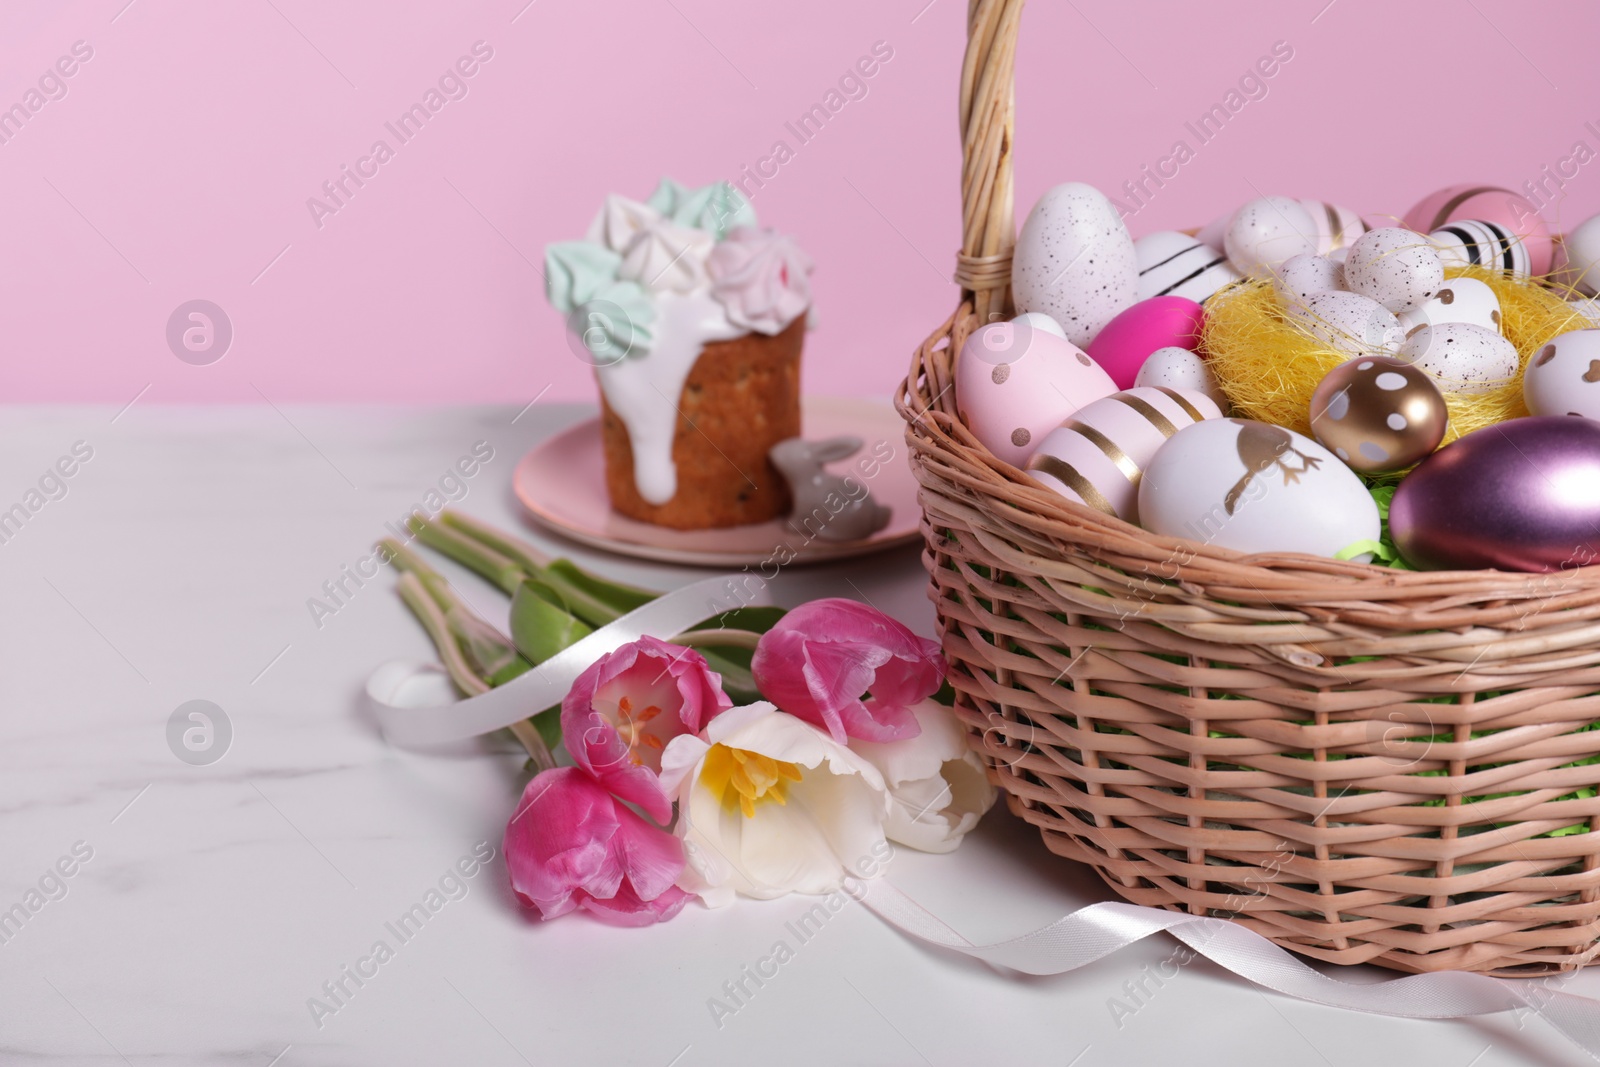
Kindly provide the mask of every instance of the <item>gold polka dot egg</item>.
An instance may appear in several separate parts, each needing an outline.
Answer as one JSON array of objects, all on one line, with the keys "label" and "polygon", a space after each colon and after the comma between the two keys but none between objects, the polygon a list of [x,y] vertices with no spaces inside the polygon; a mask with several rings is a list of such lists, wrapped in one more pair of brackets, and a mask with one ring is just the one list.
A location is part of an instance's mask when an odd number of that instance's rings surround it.
[{"label": "gold polka dot egg", "polygon": [[1026,469],[1041,483],[1073,501],[1138,524],[1138,490],[1143,471],[1157,451],[1182,428],[1222,415],[1218,405],[1201,391],[1171,387],[1137,387],[1088,403],[1042,438]]},{"label": "gold polka dot egg", "polygon": [[1410,466],[1435,451],[1447,430],[1448,416],[1444,398],[1430,376],[1420,368],[1402,360],[1369,355],[1349,361],[1330,370],[1315,390],[1310,403],[1310,425],[1317,440],[1353,470],[1366,474],[1398,470]]}]

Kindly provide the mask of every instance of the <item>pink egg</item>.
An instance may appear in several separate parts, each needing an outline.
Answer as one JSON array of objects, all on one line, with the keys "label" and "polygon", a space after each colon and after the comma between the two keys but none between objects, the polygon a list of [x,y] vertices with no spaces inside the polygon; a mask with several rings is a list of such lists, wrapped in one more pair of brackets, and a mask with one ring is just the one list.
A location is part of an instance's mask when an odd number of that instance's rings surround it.
[{"label": "pink egg", "polygon": [[1139,368],[1152,352],[1162,347],[1178,347],[1194,351],[1198,346],[1204,313],[1200,304],[1179,296],[1159,296],[1144,300],[1124,310],[1111,320],[1087,346],[1088,353],[1109,373],[1119,389],[1133,388]]},{"label": "pink egg", "polygon": [[1548,273],[1552,265],[1553,244],[1548,225],[1530,201],[1520,194],[1505,188],[1476,184],[1463,184],[1446,188],[1427,196],[1404,215],[1404,226],[1419,233],[1430,234],[1457,220],[1479,220],[1493,223],[1520,237],[1529,254],[1531,273],[1538,276]]},{"label": "pink egg", "polygon": [[1019,468],[1024,464],[1046,434],[1082,406],[1117,391],[1107,372],[1069,341],[1020,321],[991,323],[974,332],[963,345],[955,373],[957,407],[970,432],[997,457]]}]

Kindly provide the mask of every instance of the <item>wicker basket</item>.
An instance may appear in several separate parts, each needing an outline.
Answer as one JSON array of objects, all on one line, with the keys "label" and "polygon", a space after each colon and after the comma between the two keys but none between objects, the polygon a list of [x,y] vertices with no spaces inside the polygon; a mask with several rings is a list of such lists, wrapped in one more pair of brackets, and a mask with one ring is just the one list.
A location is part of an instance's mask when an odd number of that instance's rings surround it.
[{"label": "wicker basket", "polygon": [[975,327],[1010,312],[1014,50],[1023,0],[972,0],[960,95],[964,231],[956,278],[963,291],[959,310],[918,349],[898,400],[924,507],[925,559],[961,717],[1014,812],[1038,827],[1052,852],[1093,866],[1117,893],[1139,904],[1233,918],[1290,949],[1323,960],[1423,971],[1454,969],[1522,975],[1579,968],[1600,952],[1600,796],[1600,616],[1600,566],[1542,576],[1491,571],[1413,573],[1292,554],[1249,556],[1149,533],[1055,495],[986,451],[958,420],[952,388],[955,355]]}]

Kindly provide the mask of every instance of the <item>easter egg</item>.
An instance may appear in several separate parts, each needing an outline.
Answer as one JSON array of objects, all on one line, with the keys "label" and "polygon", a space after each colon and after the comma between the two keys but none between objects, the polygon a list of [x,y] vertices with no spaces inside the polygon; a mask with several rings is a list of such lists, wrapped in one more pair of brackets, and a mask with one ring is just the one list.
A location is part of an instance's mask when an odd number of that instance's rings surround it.
[{"label": "easter egg", "polygon": [[1403,224],[1414,231],[1431,234],[1461,220],[1475,220],[1497,226],[1523,246],[1529,258],[1529,270],[1522,272],[1542,275],[1551,268],[1553,245],[1547,224],[1528,198],[1507,189],[1483,185],[1465,184],[1443,189],[1426,197],[1405,214]]},{"label": "easter egg", "polygon": [[1200,305],[1191,300],[1176,296],[1163,296],[1141,301],[1126,309],[1109,322],[1086,347],[1088,354],[1108,372],[1119,388],[1126,389],[1133,385],[1139,369],[1149,354],[1159,348],[1172,346],[1193,349],[1198,345],[1204,313]]},{"label": "easter egg", "polygon": [[1240,277],[1229,263],[1225,255],[1214,247],[1203,244],[1193,237],[1174,231],[1157,231],[1138,238],[1134,243],[1138,276],[1138,296],[1140,300],[1169,295],[1182,297],[1202,303],[1220,289]]},{"label": "easter egg", "polygon": [[1235,214],[1225,234],[1224,247],[1233,266],[1246,275],[1273,269],[1295,255],[1318,253],[1316,224],[1299,202],[1286,197],[1273,196],[1250,201]]},{"label": "easter egg", "polygon": [[1414,309],[1399,313],[1397,317],[1408,333],[1423,325],[1448,322],[1464,322],[1501,332],[1501,314],[1499,301],[1492,288],[1480,280],[1466,277],[1459,277],[1446,281],[1433,296]]},{"label": "easter egg", "polygon": [[1430,232],[1429,239],[1434,245],[1444,265],[1448,267],[1482,266],[1490,269],[1508,271],[1521,278],[1526,278],[1532,270],[1528,249],[1521,239],[1498,224],[1475,220],[1462,220]]},{"label": "easter egg", "polygon": [[1431,453],[1443,438],[1449,421],[1444,397],[1427,373],[1394,357],[1360,357],[1333,368],[1318,385],[1310,401],[1310,422],[1314,437],[1356,472],[1373,473],[1404,469]]},{"label": "easter egg", "polygon": [[1516,377],[1519,367],[1519,356],[1512,343],[1491,329],[1466,323],[1440,323],[1416,328],[1405,340],[1396,354],[1400,359],[1414,364],[1434,377],[1443,391],[1471,395],[1489,392],[1502,386]]},{"label": "easter egg", "polygon": [[1324,256],[1307,254],[1302,254],[1290,258],[1279,267],[1274,276],[1274,284],[1281,299],[1286,305],[1295,304],[1304,305],[1314,293],[1345,289],[1343,264]]},{"label": "easter egg", "polygon": [[1086,345],[1106,323],[1137,300],[1138,274],[1132,239],[1117,212],[1106,197],[1090,185],[1074,182],[1055,186],[1039,198],[1020,231],[1014,253],[1012,287],[1018,311],[1046,313],[1064,328],[1067,340],[1078,346]]},{"label": "easter egg", "polygon": [[1208,397],[1220,407],[1226,407],[1226,400],[1216,376],[1210,367],[1196,352],[1177,346],[1158,348],[1150,354],[1140,367],[1134,383],[1136,387],[1161,387],[1198,392]]},{"label": "easter egg", "polygon": [[1523,376],[1523,395],[1526,406],[1533,415],[1576,415],[1600,420],[1600,329],[1582,329],[1558,335],[1531,357]]},{"label": "easter egg", "polygon": [[1351,356],[1393,353],[1404,339],[1404,332],[1394,314],[1377,302],[1359,294],[1340,291],[1313,293],[1304,304],[1289,307],[1286,312],[1304,324],[1318,341],[1334,350]]},{"label": "easter egg", "polygon": [[1355,544],[1379,539],[1380,521],[1376,505],[1358,476],[1316,442],[1277,425],[1241,419],[1210,419],[1182,429],[1158,450],[1144,469],[1138,504],[1142,526],[1155,533],[1192,539],[1241,552],[1297,552],[1330,557]]},{"label": "easter egg", "polygon": [[1214,249],[1223,249],[1224,245],[1226,232],[1238,209],[1232,209],[1216,218],[1197,232],[1194,238],[1200,243]]},{"label": "easter egg", "polygon": [[1345,284],[1350,291],[1369,297],[1394,312],[1411,310],[1431,298],[1444,282],[1444,267],[1439,254],[1426,238],[1410,230],[1388,227],[1370,231],[1359,238],[1351,248],[1345,262]]},{"label": "easter egg", "polygon": [[1326,257],[1338,249],[1348,249],[1364,233],[1370,228],[1360,215],[1351,209],[1315,200],[1302,199],[1298,201],[1314,221],[1317,233],[1317,255]]},{"label": "easter egg", "polygon": [[1040,330],[1065,340],[1066,336],[1064,329],[1051,316],[1038,312],[1026,312],[1015,317],[1012,321],[1018,323],[1024,323],[1036,330]]},{"label": "easter egg", "polygon": [[1547,571],[1588,565],[1600,558],[1600,422],[1561,415],[1512,419],[1469,433],[1426,459],[1401,480],[1390,504],[1390,533],[1405,562],[1423,570],[1494,568],[1515,571]]},{"label": "easter egg", "polygon": [[969,336],[962,349],[955,374],[957,407],[967,427],[994,456],[1020,467],[1037,447],[1038,440],[1081,406],[1117,391],[1111,377],[1086,354],[1069,342],[1021,322],[989,323]]},{"label": "easter egg", "polygon": [[1590,297],[1600,295],[1600,214],[1587,220],[1565,235],[1555,251],[1553,262],[1555,280],[1569,286]]},{"label": "easter egg", "polygon": [[1575,313],[1583,317],[1596,326],[1600,326],[1600,300],[1593,298],[1576,298],[1567,302]]},{"label": "easter egg", "polygon": [[1137,524],[1138,520],[1138,488],[1143,468],[1167,440],[1185,426],[1222,415],[1216,404],[1203,394],[1188,390],[1145,387],[1119,392],[1085,405],[1045,436],[1025,467],[1038,481],[1069,499]]}]

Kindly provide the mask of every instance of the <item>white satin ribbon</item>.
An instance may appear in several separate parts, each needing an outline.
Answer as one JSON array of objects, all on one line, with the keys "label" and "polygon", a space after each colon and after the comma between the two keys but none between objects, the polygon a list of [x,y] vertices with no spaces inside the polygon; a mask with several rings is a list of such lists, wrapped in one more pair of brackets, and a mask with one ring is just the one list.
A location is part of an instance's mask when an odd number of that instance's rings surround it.
[{"label": "white satin ribbon", "polygon": [[1285,995],[1333,1007],[1402,1018],[1449,1019],[1531,1009],[1591,1057],[1600,1060],[1600,1001],[1555,990],[1534,981],[1501,979],[1465,972],[1434,972],[1356,985],[1326,976],[1256,932],[1228,920],[1194,916],[1121,902],[1101,902],[1081,909],[1029,934],[990,945],[974,945],[886,881],[873,881],[855,894],[867,907],[892,926],[922,941],[1003,967],[1035,975],[1061,974],[1084,966],[1163,930],[1234,974]]},{"label": "white satin ribbon", "polygon": [[526,673],[481,695],[447,702],[438,683],[440,670],[435,664],[392,661],[376,669],[366,683],[366,699],[388,741],[398,745],[429,745],[469,738],[501,729],[561,702],[580,674],[604,655],[647,634],[667,639],[700,622],[734,608],[771,605],[765,582],[754,593],[743,586],[739,595],[730,595],[728,577],[705,579],[664,595],[602,627]]},{"label": "white satin ribbon", "polygon": [[[1102,902],[1084,908],[1031,933],[991,945],[974,945],[886,881],[873,881],[858,898],[878,916],[901,931],[930,944],[1031,975],[1060,974],[1080,968],[1158,932],[1168,932],[1210,960],[1245,979],[1288,996],[1333,1007],[1403,1018],[1449,1019],[1531,1009],[1590,1056],[1600,1061],[1600,1002],[1535,984],[1462,972],[1437,972],[1357,985],[1327,977],[1257,933],[1227,920],[1194,916],[1120,902]],[[733,607],[770,605],[765,583],[755,595],[729,598],[727,578],[710,578],[669,593],[599,629],[527,673],[480,696],[449,702],[447,681],[436,664],[395,661],[379,667],[367,681],[367,700],[391,744],[425,745],[464,739],[500,729],[560,702],[579,675],[600,657],[644,635],[668,637]]]}]

